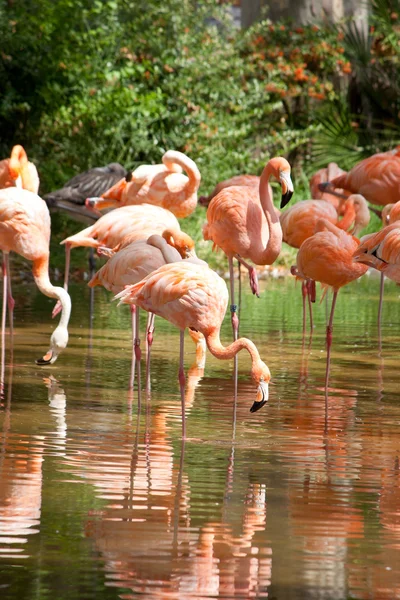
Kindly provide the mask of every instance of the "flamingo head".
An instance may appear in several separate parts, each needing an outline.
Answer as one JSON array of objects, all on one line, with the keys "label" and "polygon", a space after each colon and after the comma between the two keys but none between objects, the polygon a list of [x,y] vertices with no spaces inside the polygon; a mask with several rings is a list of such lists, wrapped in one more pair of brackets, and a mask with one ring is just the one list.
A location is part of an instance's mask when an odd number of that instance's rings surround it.
[{"label": "flamingo head", "polygon": [[282,190],[282,195],[280,209],[287,205],[291,198],[294,192],[293,184],[291,178],[291,168],[289,162],[285,158],[281,157],[276,157],[272,159],[268,163],[271,174],[280,182]]},{"label": "flamingo head", "polygon": [[41,365],[41,366],[46,365],[53,364],[57,359],[60,353],[66,348],[68,341],[68,331],[66,327],[62,325],[58,325],[58,326],[54,331],[51,337],[50,342],[50,348],[47,352],[43,357],[36,360],[36,364]]},{"label": "flamingo head", "polygon": [[185,233],[181,231],[173,231],[168,229],[163,232],[162,237],[166,240],[168,244],[175,248],[179,253],[183,259],[192,258],[196,257],[195,246],[194,240],[190,236]]},{"label": "flamingo head", "polygon": [[256,384],[258,386],[257,389],[256,399],[250,409],[250,412],[255,412],[262,408],[267,402],[269,397],[269,387],[268,387],[271,377],[271,375],[268,366],[260,359],[253,363],[251,374],[253,380]]},{"label": "flamingo head", "polygon": [[101,210],[120,207],[125,205],[124,193],[132,177],[132,173],[128,173],[125,178],[123,178],[116,183],[99,197],[86,198],[85,207],[92,210]]},{"label": "flamingo head", "polygon": [[380,239],[378,243],[374,242],[375,235],[373,235],[371,239],[368,235],[366,240],[358,246],[357,250],[353,253],[353,259],[355,262],[364,264],[377,270],[381,272],[387,268],[387,262],[382,259],[379,255]]}]

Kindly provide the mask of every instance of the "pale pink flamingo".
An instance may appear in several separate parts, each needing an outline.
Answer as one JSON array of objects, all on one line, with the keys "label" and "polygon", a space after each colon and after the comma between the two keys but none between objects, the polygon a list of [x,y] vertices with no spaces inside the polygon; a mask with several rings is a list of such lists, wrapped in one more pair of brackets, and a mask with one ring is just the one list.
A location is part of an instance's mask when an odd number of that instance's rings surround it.
[{"label": "pale pink flamingo", "polygon": [[[110,189],[102,194],[101,198],[88,198],[87,203],[88,207],[102,210],[106,208],[113,208],[146,203],[162,207],[169,210],[179,218],[186,217],[194,211],[197,205],[197,193],[201,179],[200,173],[194,161],[181,152],[168,150],[162,158],[163,164],[153,165],[142,165],[117,183]],[[187,176],[183,174],[182,169],[186,172]]]},{"label": "pale pink flamingo", "polygon": [[367,266],[356,264],[353,260],[353,254],[359,245],[359,240],[336,226],[326,219],[322,219],[317,222],[315,234],[304,241],[301,246],[297,255],[297,275],[304,279],[311,279],[333,288],[333,296],[331,312],[326,334],[327,354],[327,361],[325,381],[325,388],[328,389],[331,344],[334,312],[339,289],[364,274],[367,270]]},{"label": "pale pink flamingo", "polygon": [[[151,236],[146,240],[138,240],[125,245],[117,252],[111,251],[109,259],[93,277],[88,283],[89,287],[102,286],[115,295],[120,292],[128,285],[134,284],[167,263],[178,262],[189,257],[188,250],[195,243],[188,235],[182,232],[172,232],[166,229],[161,236],[156,234]],[[132,357],[138,361],[138,385],[140,388],[140,362],[141,358],[139,328],[139,309],[132,305]],[[146,334],[147,357],[146,368],[146,388],[150,390],[150,351],[153,339],[154,325],[154,315],[149,312]],[[132,369],[130,387],[133,387],[134,370]]]},{"label": "pale pink flamingo", "polygon": [[288,203],[293,193],[293,186],[290,175],[290,165],[283,157],[277,157],[270,160],[264,168],[260,180],[259,190],[248,186],[234,186],[223,189],[219,194],[212,199],[207,210],[207,221],[203,229],[204,240],[213,240],[213,248],[220,247],[228,257],[230,274],[231,308],[231,319],[235,339],[238,333],[238,318],[236,313],[237,309],[234,299],[234,285],[233,262],[234,257],[248,270],[252,292],[258,295],[259,291],[256,269],[247,262],[247,258],[257,265],[265,265],[272,264],[280,253],[282,241],[282,232],[278,216],[274,207],[268,183],[272,175],[282,184],[282,196],[281,209]]},{"label": "pale pink flamingo", "polygon": [[[350,230],[352,234],[358,236],[362,230],[368,225],[370,218],[367,202],[361,195],[355,194],[348,197],[342,206],[343,217],[340,221],[337,211],[332,203],[322,200],[307,200],[296,203],[282,214],[280,218],[284,242],[295,248],[300,248],[303,242],[315,233],[315,227],[319,219],[325,219],[344,230]],[[310,327],[313,328],[311,302],[315,301],[315,285],[310,281],[303,281],[302,287],[303,307],[303,331],[305,331],[306,317],[306,298],[308,298],[310,317]]]},{"label": "pale pink flamingo", "polygon": [[[70,252],[73,247],[85,246],[97,249],[103,245],[114,249],[123,240],[127,243],[146,238],[155,233],[161,234],[166,228],[177,233],[181,230],[177,219],[171,212],[160,207],[146,204],[135,206],[128,206],[117,209],[105,214],[92,225],[62,241],[61,244],[65,244],[66,254],[64,284],[64,288],[68,290],[68,285],[70,258]],[[60,307],[57,303],[53,311],[53,317],[59,312]]]},{"label": "pale pink flamingo", "polygon": [[[15,187],[19,189],[25,189],[37,195],[39,186],[39,178],[37,170],[34,164],[28,161],[27,155],[24,149],[21,145],[15,145],[12,149],[10,158],[0,161],[0,188],[3,189],[11,187]],[[5,296],[3,296],[3,314],[5,320],[5,314],[8,305],[9,312],[10,330],[11,339],[13,331],[13,313],[15,302],[12,295],[10,263],[8,252],[3,251],[3,263],[2,268],[5,275],[3,282],[4,286],[7,286],[7,300],[4,300]],[[1,329],[4,336],[5,329]]]},{"label": "pale pink flamingo", "polygon": [[206,265],[190,263],[189,261],[167,264],[161,267],[136,284],[125,288],[117,297],[123,303],[134,304],[148,311],[165,318],[180,329],[180,357],[179,378],[181,394],[183,438],[186,434],[185,421],[185,379],[183,358],[184,344],[184,330],[188,328],[196,330],[204,335],[208,349],[218,359],[232,359],[241,349],[246,349],[249,353],[252,361],[251,372],[252,379],[258,387],[256,399],[250,410],[254,412],[260,409],[268,400],[268,384],[270,380],[270,373],[268,367],[261,359],[255,344],[247,338],[240,338],[225,348],[220,342],[220,330],[228,303],[228,291],[224,280]]},{"label": "pale pink flamingo", "polygon": [[[62,288],[53,286],[50,281],[48,272],[49,264],[50,216],[45,202],[37,195],[29,191],[12,187],[0,190],[0,249],[7,254],[11,251],[15,251],[26,259],[33,262],[32,270],[36,285],[43,294],[49,297],[58,299],[62,307],[62,313],[59,324],[52,334],[50,342],[50,350],[36,363],[41,364],[54,363],[62,350],[67,346],[68,338],[68,332],[67,328],[71,309],[71,301],[67,292]],[[7,290],[7,269],[3,275],[3,301],[2,330],[5,330],[5,322]]]}]

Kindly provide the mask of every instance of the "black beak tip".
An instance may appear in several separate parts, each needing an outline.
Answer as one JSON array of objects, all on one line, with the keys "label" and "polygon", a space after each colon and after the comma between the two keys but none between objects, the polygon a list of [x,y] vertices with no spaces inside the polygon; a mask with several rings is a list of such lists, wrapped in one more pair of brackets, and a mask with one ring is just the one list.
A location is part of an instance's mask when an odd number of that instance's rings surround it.
[{"label": "black beak tip", "polygon": [[318,184],[318,188],[321,192],[325,192],[329,187],[330,186],[330,182],[326,182]]},{"label": "black beak tip", "polygon": [[126,174],[125,178],[126,182],[128,182],[129,183],[132,179],[132,175],[133,175],[132,171],[130,171]]},{"label": "black beak tip", "polygon": [[255,401],[250,409],[250,413],[254,413],[261,409],[267,402],[266,400],[261,400],[263,401]]},{"label": "black beak tip", "polygon": [[288,191],[284,194],[282,194],[281,202],[280,207],[281,209],[285,207],[289,202],[293,194],[293,191]]}]

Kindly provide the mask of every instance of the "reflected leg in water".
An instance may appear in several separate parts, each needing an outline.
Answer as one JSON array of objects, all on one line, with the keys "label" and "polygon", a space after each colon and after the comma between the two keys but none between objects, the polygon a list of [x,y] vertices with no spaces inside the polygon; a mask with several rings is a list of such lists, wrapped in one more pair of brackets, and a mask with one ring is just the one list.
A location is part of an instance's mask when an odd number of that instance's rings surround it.
[{"label": "reflected leg in water", "polygon": [[185,437],[182,437],[178,477],[176,486],[174,507],[173,528],[172,556],[177,557],[178,555],[178,537],[180,517],[180,506],[182,494],[182,488],[183,470],[185,450]]},{"label": "reflected leg in water", "polygon": [[181,399],[182,421],[182,436],[184,440],[186,436],[186,430],[185,407],[185,384],[184,361],[184,330],[180,330],[180,357],[179,374],[178,379],[179,377]]},{"label": "reflected leg in water", "polygon": [[326,332],[327,361],[326,365],[325,384],[325,392],[327,396],[330,370],[330,366],[331,348],[332,342],[333,324],[334,312],[337,298],[338,290],[335,289],[333,295],[331,310],[330,317]]}]

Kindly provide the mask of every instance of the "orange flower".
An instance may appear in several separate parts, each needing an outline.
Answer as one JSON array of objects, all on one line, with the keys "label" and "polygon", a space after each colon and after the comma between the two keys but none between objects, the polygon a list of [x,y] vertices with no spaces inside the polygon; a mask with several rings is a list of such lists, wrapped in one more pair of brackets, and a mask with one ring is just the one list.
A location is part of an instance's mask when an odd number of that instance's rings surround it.
[{"label": "orange flower", "polygon": [[302,67],[299,67],[294,70],[294,77],[296,81],[308,81],[308,77],[304,72]]}]

